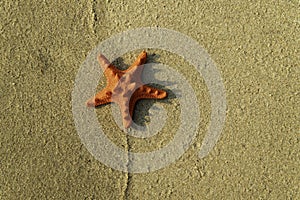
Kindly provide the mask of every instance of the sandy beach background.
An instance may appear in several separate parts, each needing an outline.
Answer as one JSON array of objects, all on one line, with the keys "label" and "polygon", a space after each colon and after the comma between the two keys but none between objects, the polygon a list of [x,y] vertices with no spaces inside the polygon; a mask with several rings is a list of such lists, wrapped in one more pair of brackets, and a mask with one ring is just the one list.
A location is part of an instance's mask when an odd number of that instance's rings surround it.
[{"label": "sandy beach background", "polygon": [[[171,1],[121,1],[115,0],[97,1],[26,1],[0,1],[0,8],[0,100],[1,104],[0,123],[0,199],[300,199],[299,183],[300,177],[299,112],[300,70],[299,54],[300,4],[297,0],[283,1],[203,1],[197,0]],[[190,72],[191,66],[179,56],[158,49],[147,49],[150,53],[159,55],[158,60],[175,68],[189,80],[193,80],[193,87],[198,88],[196,94],[201,112],[201,121],[197,137],[190,148],[177,162],[157,171],[141,174],[132,174],[118,171],[106,166],[94,158],[83,145],[76,131],[72,114],[71,94],[77,72],[88,54],[99,43],[115,34],[131,29],[149,26],[167,28],[180,32],[194,39],[208,52],[218,68],[223,79],[226,91],[227,107],[226,123],[219,141],[211,153],[202,160],[197,155],[210,120],[210,101],[207,89],[201,76],[194,77]],[[149,102],[165,105],[168,115],[168,122],[161,133],[150,140],[136,140],[132,138],[129,143],[125,136],[111,122],[113,120],[108,111],[109,107],[102,107],[96,110],[98,118],[102,121],[110,139],[120,146],[130,147],[132,151],[140,152],[150,151],[165,145],[171,140],[178,121],[178,112],[175,98],[161,102]],[[137,106],[136,122],[147,122],[147,101],[142,101]],[[136,51],[123,55],[124,63],[130,64],[140,52]]]}]

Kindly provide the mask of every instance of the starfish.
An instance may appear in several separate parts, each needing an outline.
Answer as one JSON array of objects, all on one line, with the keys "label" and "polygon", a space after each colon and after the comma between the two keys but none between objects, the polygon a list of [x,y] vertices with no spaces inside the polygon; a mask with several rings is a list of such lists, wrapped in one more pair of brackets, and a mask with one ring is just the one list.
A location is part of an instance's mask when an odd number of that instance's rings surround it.
[{"label": "starfish", "polygon": [[162,99],[167,97],[167,92],[163,90],[158,89],[146,85],[142,82],[141,77],[144,66],[142,65],[146,63],[147,56],[147,52],[143,51],[129,68],[125,70],[120,70],[113,66],[104,55],[100,54],[96,57],[99,63],[104,72],[104,74],[107,80],[107,84],[106,87],[85,103],[89,107],[94,107],[105,104],[113,102],[118,104],[120,108],[122,115],[123,126],[127,129],[131,126],[134,107],[137,101],[141,99]]}]

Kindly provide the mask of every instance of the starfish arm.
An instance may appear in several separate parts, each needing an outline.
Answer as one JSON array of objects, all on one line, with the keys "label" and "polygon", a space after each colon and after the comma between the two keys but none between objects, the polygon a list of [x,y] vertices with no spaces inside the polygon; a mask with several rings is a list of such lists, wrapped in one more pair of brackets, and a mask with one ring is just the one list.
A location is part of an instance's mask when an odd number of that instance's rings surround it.
[{"label": "starfish arm", "polygon": [[119,106],[122,114],[123,125],[125,128],[129,128],[132,123],[132,114],[131,116],[129,108],[130,106],[128,108],[129,101],[128,103],[129,99],[128,97],[128,99],[118,103]]},{"label": "starfish arm", "polygon": [[[137,58],[133,64],[126,70],[125,71],[125,72],[129,72],[130,71],[134,68],[138,66],[141,66],[138,68],[143,68],[143,66],[142,65],[146,63],[147,58],[147,54],[146,51],[142,51]],[[142,74],[138,74],[136,75],[140,75]]]},{"label": "starfish arm", "polygon": [[138,100],[138,98],[135,98],[133,95],[131,99],[130,98],[129,111],[131,118],[133,117],[134,109],[135,105]]},{"label": "starfish arm", "polygon": [[109,66],[110,66],[111,63],[109,61],[104,55],[100,53],[97,57],[97,59],[102,69],[104,70]]},{"label": "starfish arm", "polygon": [[140,99],[162,99],[167,97],[167,92],[163,90],[158,89],[150,86],[144,85],[140,87],[139,86],[138,91],[137,89],[133,95],[133,98]]},{"label": "starfish arm", "polygon": [[105,78],[106,76],[107,87],[111,89],[112,91],[113,89],[119,81],[123,74],[124,74],[123,72],[119,70],[114,68],[114,66],[110,65],[104,72]]},{"label": "starfish arm", "polygon": [[101,67],[104,71],[104,74],[106,78],[107,84],[108,87],[113,88],[125,72],[116,68],[115,66],[111,64],[105,56],[101,54],[99,54],[97,58],[99,63]]},{"label": "starfish arm", "polygon": [[108,90],[105,89],[103,90],[98,93],[93,97],[86,102],[86,105],[89,107],[97,107],[97,106],[106,104],[112,102],[112,92],[111,92]]}]

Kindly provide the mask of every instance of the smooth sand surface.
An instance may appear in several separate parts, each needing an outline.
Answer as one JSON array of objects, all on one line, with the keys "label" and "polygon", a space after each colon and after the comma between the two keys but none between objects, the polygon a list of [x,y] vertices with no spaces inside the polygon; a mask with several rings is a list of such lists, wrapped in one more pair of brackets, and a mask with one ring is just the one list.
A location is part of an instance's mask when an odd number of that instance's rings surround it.
[{"label": "smooth sand surface", "polygon": [[[1,130],[0,139],[0,199],[300,199],[299,186],[300,175],[299,132],[299,79],[299,36],[300,22],[299,1],[291,1],[209,1],[192,0],[176,1],[123,1],[115,0],[68,3],[64,1],[26,1],[0,1],[0,48],[1,52],[0,73]],[[148,49],[150,53],[158,55],[158,61],[175,68],[189,80],[193,81],[193,87],[198,88],[196,94],[201,112],[201,121],[197,136],[193,144],[180,159],[165,168],[153,172],[141,174],[130,174],[114,170],[95,159],[82,143],[75,128],[72,113],[71,96],[77,72],[88,54],[97,44],[115,34],[130,29],[149,26],[166,28],[178,31],[194,39],[207,50],[217,66],[223,79],[227,97],[227,114],[225,126],[217,144],[211,153],[202,160],[197,155],[210,120],[210,101],[208,92],[202,77],[193,75],[192,71],[193,67],[177,55],[157,49]],[[126,137],[112,121],[108,106],[96,109],[97,115],[110,139],[121,147],[137,152],[151,151],[167,144],[172,138],[179,122],[176,98],[156,103],[164,106],[168,112],[168,120],[163,130],[155,137],[145,140]],[[143,101],[138,104],[135,120],[147,123],[147,101]],[[134,51],[123,56],[124,63],[130,64],[140,51]],[[99,88],[103,87],[103,82],[99,81]]]}]

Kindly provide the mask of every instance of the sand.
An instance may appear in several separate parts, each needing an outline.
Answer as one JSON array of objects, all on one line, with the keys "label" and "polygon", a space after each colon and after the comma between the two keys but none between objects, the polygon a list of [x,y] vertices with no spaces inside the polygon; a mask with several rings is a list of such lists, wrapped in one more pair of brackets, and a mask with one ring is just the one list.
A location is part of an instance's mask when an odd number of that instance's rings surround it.
[{"label": "sand", "polygon": [[[0,73],[1,130],[0,139],[0,199],[300,199],[299,145],[299,41],[300,17],[298,1],[262,1],[255,3],[248,1],[198,1],[194,0],[174,1],[126,1],[108,0],[106,1],[76,1],[76,3],[37,1],[24,1],[20,2],[4,1],[0,2],[0,48],[1,52]],[[192,67],[177,55],[157,49],[149,49],[148,52],[160,55],[158,61],[174,67],[189,80],[193,80],[193,87],[198,88],[196,94],[201,112],[201,121],[197,136],[190,147],[180,159],[165,168],[152,172],[140,174],[128,173],[115,170],[103,164],[93,157],[81,141],[76,130],[72,112],[71,96],[77,72],[91,50],[102,41],[117,33],[136,28],[149,26],[166,28],[178,31],[192,38],[205,48],[217,66],[223,79],[226,92],[227,107],[225,127],[217,144],[207,157],[200,159],[197,155],[210,120],[210,101],[208,92],[202,77],[194,77],[190,71]],[[161,133],[153,138],[145,140],[126,137],[112,122],[112,116],[107,111],[110,107],[103,107],[96,110],[98,117],[111,140],[119,145],[137,152],[151,151],[165,145],[172,139],[178,120],[178,112],[175,98],[159,104],[165,105],[169,114],[168,122]],[[136,121],[147,122],[147,101],[138,103]],[[130,64],[139,51],[123,55],[124,63]]]}]

